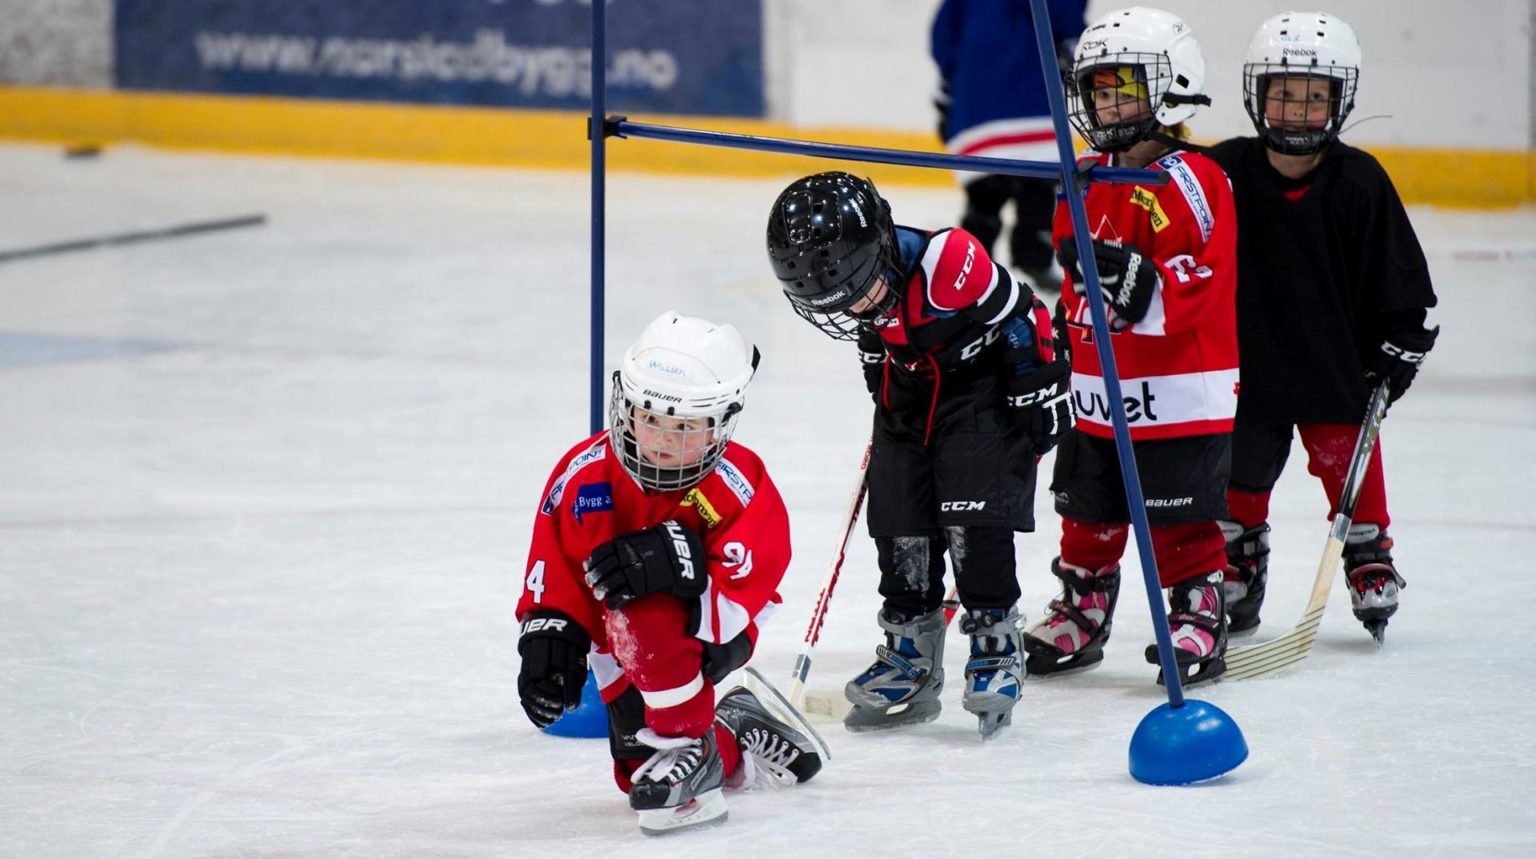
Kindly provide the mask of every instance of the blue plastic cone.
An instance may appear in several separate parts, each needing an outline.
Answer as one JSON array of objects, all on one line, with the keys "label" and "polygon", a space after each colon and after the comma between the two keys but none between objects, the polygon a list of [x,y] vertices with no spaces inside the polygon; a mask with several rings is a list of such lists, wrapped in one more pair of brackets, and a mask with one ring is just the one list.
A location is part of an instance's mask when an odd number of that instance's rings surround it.
[{"label": "blue plastic cone", "polygon": [[583,688],[581,701],[575,709],[568,711],[544,730],[548,734],[565,737],[586,738],[605,738],[609,736],[607,708],[603,703],[593,674],[589,672]]},{"label": "blue plastic cone", "polygon": [[1248,747],[1240,728],[1228,714],[1214,705],[1200,700],[1186,699],[1180,707],[1164,704],[1149,712],[1138,725],[1130,742],[1129,761],[1131,775],[1140,782],[1157,785],[1184,785],[1216,778],[1237,768],[1248,757]]}]

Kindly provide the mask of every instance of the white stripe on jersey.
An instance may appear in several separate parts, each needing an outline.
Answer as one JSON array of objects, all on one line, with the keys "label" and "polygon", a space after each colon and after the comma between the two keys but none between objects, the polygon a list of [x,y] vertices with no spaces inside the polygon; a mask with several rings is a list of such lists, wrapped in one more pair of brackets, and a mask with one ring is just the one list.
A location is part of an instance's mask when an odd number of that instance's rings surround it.
[{"label": "white stripe on jersey", "polygon": [[722,644],[729,642],[744,631],[751,620],[745,608],[727,596],[711,581],[709,589],[698,598],[699,612],[699,627],[695,637],[704,641]]},{"label": "white stripe on jersey", "polygon": [[[985,323],[989,326],[996,325],[1011,314],[1020,301],[1020,286],[1015,278],[998,264],[994,263],[995,270],[1001,271],[1007,282],[1010,293],[1008,298],[1001,311]],[[979,306],[992,294],[996,287],[996,278],[994,278],[994,285],[976,302]]]},{"label": "white stripe on jersey", "polygon": [[1175,153],[1158,160],[1157,164],[1168,172],[1174,183],[1181,191],[1201,230],[1202,240],[1208,241],[1214,226],[1214,218],[1202,186],[1192,170],[1183,160],[1179,153]]},{"label": "white stripe on jersey", "polygon": [[[1238,369],[1122,379],[1121,386],[1125,401],[1128,425],[1131,429],[1170,426],[1193,422],[1232,420],[1236,412]],[[1112,427],[1103,377],[1074,372],[1070,382],[1077,420],[1106,427]]]},{"label": "white stripe on jersey", "polygon": [[715,473],[719,474],[726,485],[738,499],[743,507],[747,506],[751,501],[754,495],[754,489],[750,483],[739,470],[726,458],[722,456],[715,468]]},{"label": "white stripe on jersey", "polygon": [[571,461],[564,472],[551,487],[549,494],[541,507],[541,514],[550,515],[559,505],[566,485],[583,468],[606,458],[606,446],[607,436],[605,435]]}]

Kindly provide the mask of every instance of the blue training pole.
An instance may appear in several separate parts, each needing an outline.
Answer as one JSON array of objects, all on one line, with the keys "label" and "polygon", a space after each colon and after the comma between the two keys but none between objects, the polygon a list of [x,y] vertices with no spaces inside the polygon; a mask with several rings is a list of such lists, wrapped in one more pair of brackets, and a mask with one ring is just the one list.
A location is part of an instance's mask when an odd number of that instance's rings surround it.
[{"label": "blue training pole", "polygon": [[1087,243],[1093,238],[1088,226],[1083,191],[1077,179],[1070,127],[1056,61],[1055,43],[1046,0],[1030,0],[1036,35],[1057,141],[1062,185],[1081,253],[1079,257],[1099,355],[1130,516],[1137,543],[1170,707],[1183,707],[1182,679],[1175,658],[1157,570],[1136,462],[1131,444],[1122,391],[1113,355],[1106,312],[1102,299],[1095,257]]},{"label": "blue training pole", "polygon": [[595,434],[603,427],[604,307],[605,146],[606,33],[605,28],[605,0],[592,0],[591,114],[588,131],[591,147],[591,269],[589,330],[590,338],[589,433]]}]

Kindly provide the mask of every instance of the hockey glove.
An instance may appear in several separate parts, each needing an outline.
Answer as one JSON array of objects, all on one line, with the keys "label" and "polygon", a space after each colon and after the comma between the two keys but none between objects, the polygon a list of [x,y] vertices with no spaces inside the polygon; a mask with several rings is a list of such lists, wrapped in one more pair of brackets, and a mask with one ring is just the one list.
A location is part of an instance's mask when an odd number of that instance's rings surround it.
[{"label": "hockey glove", "polygon": [[[1117,331],[1146,317],[1154,293],[1162,283],[1156,264],[1136,247],[1115,241],[1094,241],[1092,245],[1099,274],[1101,293],[1112,314],[1111,327]],[[1075,290],[1079,295],[1087,294],[1077,245],[1074,238],[1063,239],[1057,258],[1064,270],[1071,274]]]},{"label": "hockey glove", "polygon": [[584,564],[586,582],[596,597],[610,609],[617,609],[633,599],[664,592],[687,598],[697,597],[705,591],[707,581],[706,558],[702,544],[696,535],[673,519],[652,528],[619,536],[597,548]]},{"label": "hockey glove", "polygon": [[1031,442],[1032,452],[1038,456],[1050,451],[1073,426],[1073,415],[1069,388],[1070,374],[1070,363],[1061,357],[1050,363],[1010,380],[1007,401]]},{"label": "hockey glove", "polygon": [[1389,405],[1402,396],[1411,385],[1424,358],[1433,346],[1438,335],[1439,327],[1433,329],[1401,332],[1389,335],[1379,347],[1367,360],[1367,378],[1374,382],[1384,378],[1390,382]]},{"label": "hockey glove", "polygon": [[528,617],[523,623],[518,648],[522,660],[518,680],[518,690],[522,706],[533,724],[540,729],[546,728],[565,712],[576,708],[580,702],[587,672],[587,656],[590,649],[590,637],[574,620],[560,612],[541,612]]},{"label": "hockey glove", "polygon": [[859,354],[867,389],[878,404],[884,378],[885,348],[878,334],[867,330],[861,330],[858,339]]}]

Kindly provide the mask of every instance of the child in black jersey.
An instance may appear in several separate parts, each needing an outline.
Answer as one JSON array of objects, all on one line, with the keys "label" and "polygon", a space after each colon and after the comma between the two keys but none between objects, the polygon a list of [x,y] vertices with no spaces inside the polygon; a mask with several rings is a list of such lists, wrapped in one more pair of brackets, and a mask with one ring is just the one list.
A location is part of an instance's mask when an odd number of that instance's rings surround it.
[{"label": "child in black jersey", "polygon": [[[1336,139],[1353,105],[1362,55],[1351,26],[1327,13],[1285,13],[1263,23],[1252,38],[1244,65],[1245,106],[1259,136],[1226,140],[1209,152],[1231,177],[1239,218],[1238,330],[1241,355],[1241,386],[1234,432],[1229,508],[1226,601],[1232,635],[1256,628],[1267,579],[1269,497],[1288,456],[1294,427],[1309,455],[1309,472],[1321,479],[1332,508],[1336,508],[1370,390],[1386,378],[1392,401],[1406,393],[1439,330],[1425,328],[1426,310],[1436,304],[1423,252],[1390,178],[1372,156]],[[1377,638],[1395,609],[1403,580],[1394,567],[1379,443],[1367,471],[1343,555],[1354,613]]]}]

